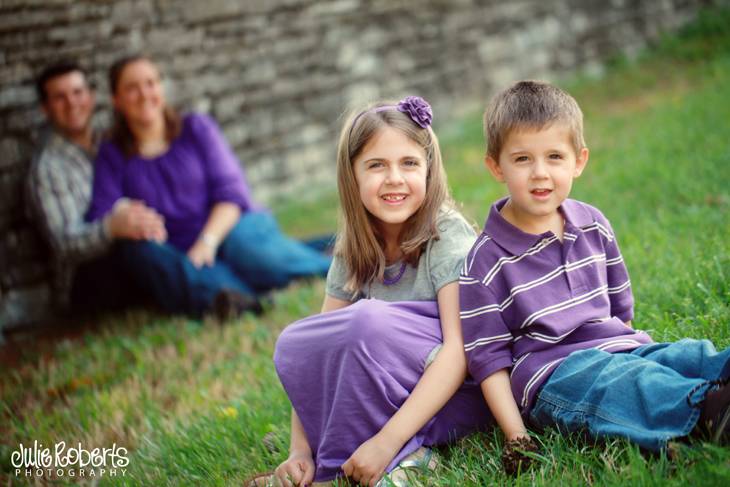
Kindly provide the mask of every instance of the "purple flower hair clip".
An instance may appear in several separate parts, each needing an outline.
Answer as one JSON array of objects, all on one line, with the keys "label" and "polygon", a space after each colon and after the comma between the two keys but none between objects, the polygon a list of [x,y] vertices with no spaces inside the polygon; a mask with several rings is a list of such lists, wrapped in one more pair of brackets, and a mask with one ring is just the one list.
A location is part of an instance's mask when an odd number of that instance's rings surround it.
[{"label": "purple flower hair clip", "polygon": [[377,113],[394,109],[406,114],[418,125],[424,129],[428,128],[432,122],[433,116],[431,107],[427,101],[420,97],[416,96],[408,96],[402,100],[396,105],[383,105],[360,112],[354,119],[350,127],[349,136],[360,118],[367,113]]},{"label": "purple flower hair clip", "polygon": [[430,126],[433,119],[433,115],[431,107],[427,101],[418,96],[408,96],[399,102],[396,107],[398,111],[408,114],[415,123],[424,129]]}]

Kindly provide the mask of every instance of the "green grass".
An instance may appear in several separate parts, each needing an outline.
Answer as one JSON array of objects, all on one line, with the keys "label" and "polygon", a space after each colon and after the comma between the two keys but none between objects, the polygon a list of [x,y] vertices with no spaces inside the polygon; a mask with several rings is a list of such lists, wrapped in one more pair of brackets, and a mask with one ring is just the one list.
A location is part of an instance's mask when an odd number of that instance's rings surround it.
[{"label": "green grass", "polygon": [[[41,360],[29,352],[18,367],[4,371],[0,380],[0,483],[13,485],[27,483],[14,477],[9,455],[21,443],[81,442],[85,447],[120,445],[130,450],[127,476],[103,478],[104,485],[239,485],[250,473],[272,468],[285,457],[288,443],[288,402],[274,372],[271,357],[276,336],[290,322],[318,311],[323,294],[322,281],[299,284],[275,295],[275,306],[262,318],[245,317],[223,326],[137,312],[105,318],[96,331],[76,340],[61,341]],[[653,50],[634,61],[616,59],[603,79],[575,79],[560,83],[576,95],[586,114],[586,138],[592,153],[588,169],[574,187],[573,196],[601,208],[614,225],[631,275],[637,304],[635,326],[650,331],[656,340],[674,340],[686,336],[712,339],[718,347],[730,347],[730,214],[730,16],[727,11],[713,11],[676,36],[663,39]],[[645,456],[625,441],[616,440],[597,446],[550,432],[538,436],[542,446],[537,468],[515,479],[506,478],[500,468],[501,435],[495,432],[471,436],[441,451],[442,464],[436,474],[421,480],[430,485],[730,485],[730,449],[700,443],[680,449],[676,459]],[[504,193],[504,188],[490,180],[482,162],[483,148],[479,112],[460,120],[451,120],[442,140],[452,190],[467,217],[481,225],[492,201]],[[299,235],[335,229],[336,196],[328,195],[303,206],[293,202],[280,205],[276,211],[284,228]],[[275,446],[273,453],[262,445],[266,434]],[[79,479],[64,478],[58,484],[77,484]]]}]

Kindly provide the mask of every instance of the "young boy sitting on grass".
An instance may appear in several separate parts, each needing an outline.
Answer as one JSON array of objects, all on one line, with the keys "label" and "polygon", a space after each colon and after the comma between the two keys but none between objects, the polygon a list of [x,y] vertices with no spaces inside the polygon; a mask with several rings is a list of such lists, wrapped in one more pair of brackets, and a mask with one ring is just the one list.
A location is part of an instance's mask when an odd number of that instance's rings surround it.
[{"label": "young boy sitting on grass", "polygon": [[[646,333],[632,328],[633,299],[629,277],[610,223],[597,208],[568,198],[573,181],[584,171],[590,155],[583,138],[582,113],[574,98],[557,88],[543,82],[521,81],[495,96],[485,112],[484,125],[488,146],[486,164],[494,179],[506,184],[509,196],[493,203],[484,230],[466,259],[460,282],[461,318],[469,371],[480,384],[486,400],[507,441],[506,450],[533,449],[524,422],[538,429],[553,425],[562,431],[585,431],[593,438],[622,436],[649,450],[662,450],[670,439],[696,434],[715,442],[728,443],[730,348],[718,353],[709,341],[685,339],[675,343],[654,343]],[[508,472],[521,467],[504,463]]]}]

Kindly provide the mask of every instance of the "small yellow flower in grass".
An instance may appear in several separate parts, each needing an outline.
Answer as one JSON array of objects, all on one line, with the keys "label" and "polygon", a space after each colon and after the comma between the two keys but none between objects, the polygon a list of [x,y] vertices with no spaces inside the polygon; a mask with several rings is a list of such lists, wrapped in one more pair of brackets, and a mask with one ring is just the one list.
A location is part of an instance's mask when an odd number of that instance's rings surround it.
[{"label": "small yellow flower in grass", "polygon": [[225,417],[232,418],[236,418],[238,415],[238,410],[235,408],[230,406],[228,407],[222,408],[220,412],[220,416]]}]

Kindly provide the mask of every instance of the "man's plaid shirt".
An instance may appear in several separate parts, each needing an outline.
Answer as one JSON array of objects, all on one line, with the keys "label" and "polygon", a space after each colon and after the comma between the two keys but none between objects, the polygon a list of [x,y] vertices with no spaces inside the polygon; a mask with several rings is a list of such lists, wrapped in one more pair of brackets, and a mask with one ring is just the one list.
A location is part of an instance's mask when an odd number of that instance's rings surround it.
[{"label": "man's plaid shirt", "polygon": [[83,220],[91,199],[93,176],[93,158],[98,147],[98,137],[94,137],[94,154],[90,154],[52,129],[48,131],[43,138],[40,146],[34,157],[28,180],[27,194],[31,211],[37,221],[37,225],[48,241],[53,251],[59,302],[63,305],[67,304],[74,270],[81,263],[99,256],[109,248],[111,239],[102,219],[89,224]]}]

